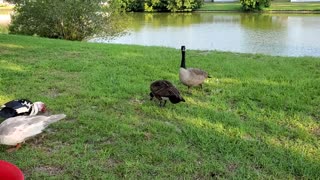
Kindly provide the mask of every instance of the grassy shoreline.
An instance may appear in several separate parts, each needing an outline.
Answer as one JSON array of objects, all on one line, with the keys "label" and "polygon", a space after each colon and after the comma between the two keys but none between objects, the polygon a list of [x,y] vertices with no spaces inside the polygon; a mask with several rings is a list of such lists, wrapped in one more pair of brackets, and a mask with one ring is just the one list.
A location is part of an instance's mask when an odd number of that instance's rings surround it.
[{"label": "grassy shoreline", "polygon": [[[260,12],[265,13],[320,13],[320,3],[300,3],[280,2],[272,2],[270,7],[269,8],[265,8]],[[223,12],[240,12],[242,11],[240,2],[233,2],[231,3],[205,3],[201,8],[196,11],[200,12]]]},{"label": "grassy shoreline", "polygon": [[[320,2],[301,2],[297,3],[285,2],[272,2],[270,7],[269,8],[265,8],[260,12],[267,13],[274,13],[272,12],[279,13],[316,13],[316,14],[320,13]],[[222,3],[218,2],[213,3],[209,2],[207,2],[199,9],[195,11],[202,12],[207,12],[205,11],[212,12],[242,12],[241,5],[239,2],[230,2]],[[10,5],[6,5],[4,6],[0,6],[0,10],[8,10],[13,9],[14,6]]]},{"label": "grassy shoreline", "polygon": [[[117,179],[121,178],[144,179],[158,178],[181,179],[206,179],[211,178],[236,179],[317,179],[320,175],[320,115],[320,58],[306,57],[284,57],[209,51],[195,51],[187,50],[187,66],[205,69],[213,78],[204,84],[204,89],[194,88],[191,95],[186,93],[187,89],[179,82],[178,75],[180,60],[180,50],[161,47],[147,47],[131,45],[100,44],[47,39],[43,38],[0,34],[0,104],[15,98],[29,98],[34,101],[41,100],[45,102],[52,113],[67,113],[67,119],[52,125],[43,135],[27,141],[19,151],[9,154],[5,152],[6,146],[0,145],[0,159],[9,161],[20,167],[27,178],[34,179],[54,177],[58,179]],[[168,103],[165,108],[158,108],[157,103],[149,100],[149,83],[159,79],[167,79],[173,82],[181,92],[187,102],[175,105]]]}]

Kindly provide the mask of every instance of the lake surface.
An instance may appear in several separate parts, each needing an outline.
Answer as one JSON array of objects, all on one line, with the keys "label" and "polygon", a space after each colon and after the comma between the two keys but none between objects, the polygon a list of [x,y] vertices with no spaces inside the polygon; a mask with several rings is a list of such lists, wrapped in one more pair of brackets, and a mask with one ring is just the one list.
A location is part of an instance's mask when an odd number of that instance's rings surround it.
[{"label": "lake surface", "polygon": [[316,56],[320,57],[320,14],[313,14],[309,15],[303,14],[256,14],[234,13],[206,13],[158,13],[154,14],[148,13],[131,13],[128,22],[128,34],[111,40],[107,40],[103,38],[98,38],[89,40],[95,42],[129,44],[134,44],[152,46],[161,46],[179,48],[185,44],[187,49],[208,50],[215,50],[250,53],[259,53],[272,55],[293,56]]},{"label": "lake surface", "polygon": [[[215,13],[206,12],[202,13],[130,13],[126,23],[127,25],[128,33],[120,37],[109,40],[105,38],[96,38],[88,41],[94,42],[109,43],[134,44],[150,46],[160,46],[171,47],[179,49],[181,45],[185,45],[187,49],[206,50],[214,50],[238,52],[251,53],[259,53],[272,55],[291,56],[315,56],[320,57],[320,14],[256,14],[234,13]],[[11,11],[0,10],[0,33],[7,33],[7,27],[10,22],[10,15]]]}]

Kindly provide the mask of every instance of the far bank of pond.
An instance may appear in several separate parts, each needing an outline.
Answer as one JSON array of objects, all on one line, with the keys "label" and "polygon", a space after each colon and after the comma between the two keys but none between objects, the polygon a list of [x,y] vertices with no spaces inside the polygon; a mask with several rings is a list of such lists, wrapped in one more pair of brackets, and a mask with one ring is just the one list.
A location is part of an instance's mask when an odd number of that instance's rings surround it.
[{"label": "far bank of pond", "polygon": [[111,40],[107,40],[103,38],[97,38],[90,40],[94,42],[129,44],[134,44],[150,46],[164,46],[178,48],[182,45],[186,45],[187,49],[210,50],[215,50],[250,53],[260,53],[273,55],[292,56],[320,56],[320,14],[276,14],[234,13],[198,13],[134,13],[130,14],[128,33],[125,35]]},{"label": "far bank of pond", "polygon": [[[265,8],[260,12],[265,13],[275,12],[280,13],[311,13],[309,14],[316,13],[320,13],[320,2],[297,2],[299,3],[291,2],[278,2],[274,0],[271,4],[270,7]],[[242,6],[240,2],[216,2],[212,3],[210,2],[208,3],[204,3],[202,7],[196,11],[230,11],[242,11]]]}]

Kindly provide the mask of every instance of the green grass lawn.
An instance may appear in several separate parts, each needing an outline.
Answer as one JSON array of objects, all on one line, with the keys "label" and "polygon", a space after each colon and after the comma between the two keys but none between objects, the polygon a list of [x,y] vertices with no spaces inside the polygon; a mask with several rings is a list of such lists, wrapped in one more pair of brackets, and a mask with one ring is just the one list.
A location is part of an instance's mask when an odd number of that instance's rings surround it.
[{"label": "green grass lawn", "polygon": [[320,11],[320,4],[319,2],[315,3],[310,2],[306,3],[298,3],[280,2],[272,2],[270,7],[269,8],[265,8],[264,10],[269,11]]},{"label": "green grass lawn", "polygon": [[0,3],[0,10],[11,10],[15,7],[14,6],[10,5],[1,5]]},{"label": "green grass lawn", "polygon": [[[181,57],[178,43],[176,49],[169,48],[87,43],[0,34],[0,105],[15,98],[28,98],[34,101],[45,101],[51,113],[67,113],[67,118],[51,125],[43,134],[27,141],[18,152],[10,153],[4,152],[8,147],[0,144],[0,158],[11,162],[20,167],[28,179],[45,179],[53,176],[57,179],[205,179],[213,178],[226,179],[315,179],[320,177],[320,58],[305,57],[295,58],[233,53],[212,51],[192,51],[187,49],[187,66],[201,68],[209,72],[212,78],[205,83],[203,89],[194,88],[191,95],[187,93],[187,88],[179,82],[178,73]],[[149,86],[151,82],[160,79],[167,79],[174,83],[181,92],[187,102],[174,105],[168,102],[165,108],[160,108],[157,102],[149,100]]]},{"label": "green grass lawn", "polygon": [[242,7],[240,3],[238,2],[234,3],[204,3],[201,8],[196,11],[240,11],[243,9],[241,9]]},{"label": "green grass lawn", "polygon": [[[300,3],[282,2],[271,2],[271,6],[269,8],[265,8],[263,11],[267,12],[270,11],[320,11],[320,3]],[[241,5],[239,2],[234,2],[236,3],[204,3],[204,5],[197,11],[241,11],[242,6]]]}]

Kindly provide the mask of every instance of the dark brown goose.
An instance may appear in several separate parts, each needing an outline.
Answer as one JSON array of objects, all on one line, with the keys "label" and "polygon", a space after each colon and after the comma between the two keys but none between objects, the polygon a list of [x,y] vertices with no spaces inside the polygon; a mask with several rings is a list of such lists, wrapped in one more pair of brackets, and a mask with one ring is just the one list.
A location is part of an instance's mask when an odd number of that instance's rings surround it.
[{"label": "dark brown goose", "polygon": [[[151,97],[150,100],[152,100],[154,96],[155,97],[160,101],[160,108],[161,106],[164,107],[165,105],[167,100],[171,100],[169,101],[174,104],[178,103],[182,101],[185,102],[184,98],[181,96],[179,90],[170,82],[166,80],[156,80],[158,81],[154,81],[150,86],[150,91],[151,89],[150,96]],[[162,102],[164,99],[164,103],[162,105]]]},{"label": "dark brown goose", "polygon": [[185,61],[185,50],[186,52],[185,46],[181,46],[181,51],[182,55],[181,64],[179,72],[179,78],[182,83],[188,87],[188,91],[189,91],[190,87],[196,86],[200,86],[202,89],[202,85],[205,80],[210,77],[207,72],[197,68],[186,68]]}]

